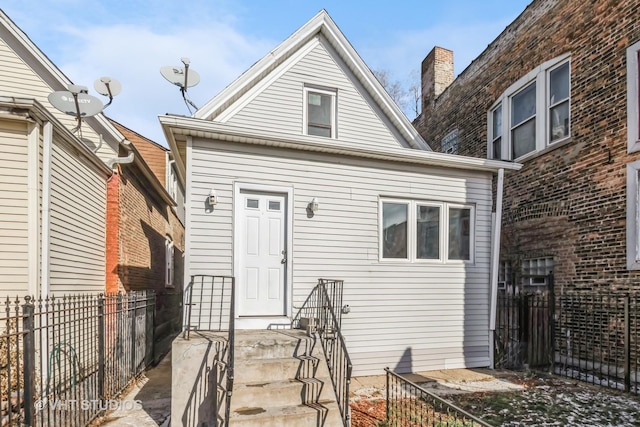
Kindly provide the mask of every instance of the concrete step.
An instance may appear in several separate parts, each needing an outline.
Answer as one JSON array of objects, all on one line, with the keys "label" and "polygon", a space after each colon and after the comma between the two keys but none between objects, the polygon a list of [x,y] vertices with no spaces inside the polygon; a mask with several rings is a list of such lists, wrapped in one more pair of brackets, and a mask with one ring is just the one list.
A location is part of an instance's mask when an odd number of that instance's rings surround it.
[{"label": "concrete step", "polygon": [[318,339],[306,335],[302,330],[287,330],[271,331],[267,330],[261,331],[236,331],[235,344],[234,348],[236,361],[242,359],[262,359],[317,355],[322,353],[321,345]]},{"label": "concrete step", "polygon": [[335,401],[322,401],[314,405],[281,406],[275,407],[244,407],[231,411],[229,426],[235,427],[343,427],[343,423],[341,418],[339,409]]},{"label": "concrete step", "polygon": [[320,401],[324,401],[335,399],[335,395],[330,377],[324,378],[313,378],[301,380],[291,379],[286,379],[278,381],[274,381],[238,384],[234,384],[231,408],[233,410],[258,404],[258,402],[262,402],[262,405],[272,407],[279,406],[305,404],[311,404]]},{"label": "concrete step", "polygon": [[247,383],[256,382],[259,378],[259,382],[275,381],[284,379],[303,378],[324,377],[329,375],[328,369],[324,361],[315,357],[302,356],[296,358],[288,357],[284,358],[262,359],[242,359],[236,358],[235,365],[234,378],[236,383]]}]

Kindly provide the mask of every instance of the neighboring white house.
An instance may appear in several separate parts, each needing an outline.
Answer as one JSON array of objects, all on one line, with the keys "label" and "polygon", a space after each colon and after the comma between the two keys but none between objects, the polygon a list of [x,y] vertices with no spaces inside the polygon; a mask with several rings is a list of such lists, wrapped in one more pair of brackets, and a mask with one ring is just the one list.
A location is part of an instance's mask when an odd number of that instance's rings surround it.
[{"label": "neighboring white house", "polygon": [[[399,371],[490,366],[490,271],[492,267],[492,177],[502,169],[519,169],[517,164],[431,152],[326,12],[322,11],[190,117],[169,115],[159,117],[175,158],[179,177],[186,186],[186,236],[185,281],[193,274],[234,275],[237,283],[236,324],[239,329],[264,328],[275,323],[288,324],[320,278],[345,280],[343,302],[350,305],[351,312],[342,316],[343,331],[356,375],[379,374],[386,365]],[[216,204],[207,203],[213,194]]]}]

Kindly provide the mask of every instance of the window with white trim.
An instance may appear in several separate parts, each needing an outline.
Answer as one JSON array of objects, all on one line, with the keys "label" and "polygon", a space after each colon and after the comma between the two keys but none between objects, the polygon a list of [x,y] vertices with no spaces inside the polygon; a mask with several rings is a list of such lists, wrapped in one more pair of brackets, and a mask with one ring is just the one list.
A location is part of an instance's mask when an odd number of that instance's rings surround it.
[{"label": "window with white trim", "polygon": [[548,146],[570,137],[570,62],[568,54],[541,65],[519,80],[505,91],[488,112],[488,138],[487,145],[488,159],[518,160],[532,153],[544,150]]},{"label": "window with white trim", "polygon": [[330,138],[336,138],[336,91],[333,90],[304,87],[304,130],[305,134]]},{"label": "window with white trim", "polygon": [[381,201],[380,212],[381,216],[380,233],[380,259],[385,260],[400,260],[413,262],[446,261],[464,261],[473,262],[474,250],[474,206],[460,205],[443,202],[436,202],[386,199]]},{"label": "window with white trim", "polygon": [[640,177],[640,161],[636,161],[631,163],[627,164],[627,203],[626,212],[627,236],[626,240],[627,246],[626,250],[627,254],[627,270],[640,270]]},{"label": "window with white trim", "polygon": [[628,153],[640,151],[640,74],[639,70],[640,58],[640,40],[629,47],[626,52],[627,58],[627,119]]},{"label": "window with white trim", "polygon": [[166,236],[165,243],[165,287],[174,287],[174,243],[169,236]]}]

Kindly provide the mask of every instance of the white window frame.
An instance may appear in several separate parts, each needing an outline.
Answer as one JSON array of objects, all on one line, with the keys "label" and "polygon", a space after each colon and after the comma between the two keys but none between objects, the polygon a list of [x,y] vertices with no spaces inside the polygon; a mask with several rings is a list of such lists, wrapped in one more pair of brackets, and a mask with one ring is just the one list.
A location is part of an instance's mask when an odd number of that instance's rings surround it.
[{"label": "white window frame", "polygon": [[626,220],[627,228],[626,232],[627,248],[627,270],[640,270],[640,193],[639,195],[640,188],[638,176],[640,172],[640,160],[627,164],[627,199]]},{"label": "white window frame", "polygon": [[[535,68],[512,85],[492,104],[487,113],[487,158],[494,159],[493,142],[497,137],[501,136],[501,158],[507,160],[521,161],[530,157],[550,146],[558,144],[571,138],[571,77],[569,81],[569,132],[567,136],[551,142],[549,128],[551,106],[549,102],[550,80],[550,72],[569,62],[569,72],[571,76],[571,65],[570,54],[565,54],[546,62]],[[532,151],[513,160],[511,132],[511,109],[513,97],[534,82],[536,83],[535,140],[535,149]],[[493,135],[493,113],[498,106],[502,106],[502,125],[500,135]]]},{"label": "white window frame", "polygon": [[640,71],[639,66],[640,40],[629,47],[626,52],[627,66],[627,143],[628,153],[640,151],[640,94]]},{"label": "white window frame", "polygon": [[[379,198],[379,261],[387,263],[402,263],[435,264],[449,263],[452,264],[458,263],[473,264],[475,261],[475,225],[476,221],[474,205],[424,200],[414,200],[391,198]],[[407,219],[407,258],[384,258],[383,253],[384,247],[383,243],[384,239],[383,203],[403,204],[407,205],[408,214]],[[423,206],[438,207],[440,211],[439,220],[440,224],[439,235],[439,259],[423,259],[417,257],[417,206]],[[449,247],[449,208],[470,209],[470,239],[469,260],[448,259]]]},{"label": "white window frame", "polygon": [[174,260],[175,248],[174,243],[170,237],[166,235],[165,242],[165,287],[169,288],[173,288],[174,286],[175,269]]},{"label": "white window frame", "polygon": [[324,138],[328,138],[323,136],[311,135],[308,132],[308,99],[309,93],[315,93],[331,96],[331,111],[330,116],[331,120],[330,129],[330,139],[337,139],[337,90],[312,86],[304,86],[303,93],[303,134],[315,137]]}]

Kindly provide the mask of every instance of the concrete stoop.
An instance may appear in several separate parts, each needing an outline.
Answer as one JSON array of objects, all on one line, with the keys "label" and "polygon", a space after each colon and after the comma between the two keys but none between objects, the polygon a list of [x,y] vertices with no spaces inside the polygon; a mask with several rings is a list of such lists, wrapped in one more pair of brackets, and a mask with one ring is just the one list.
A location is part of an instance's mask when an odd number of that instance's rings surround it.
[{"label": "concrete stoop", "polygon": [[252,426],[277,427],[289,426],[302,427],[342,427],[343,425],[323,351],[319,339],[307,336],[304,332],[297,330],[266,330],[262,331],[236,331],[235,346],[234,386],[231,401],[229,426],[234,427]]}]

